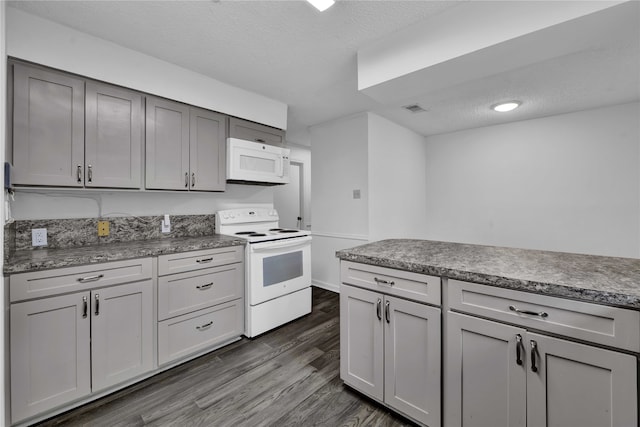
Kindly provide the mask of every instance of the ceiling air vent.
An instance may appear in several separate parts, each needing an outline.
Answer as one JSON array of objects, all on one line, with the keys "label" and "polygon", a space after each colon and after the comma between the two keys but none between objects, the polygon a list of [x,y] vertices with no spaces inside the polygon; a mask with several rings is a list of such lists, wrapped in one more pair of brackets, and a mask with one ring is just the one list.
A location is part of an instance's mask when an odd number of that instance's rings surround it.
[{"label": "ceiling air vent", "polygon": [[413,113],[418,113],[427,111],[419,105],[417,104],[411,104],[413,105],[408,105],[401,107]]}]

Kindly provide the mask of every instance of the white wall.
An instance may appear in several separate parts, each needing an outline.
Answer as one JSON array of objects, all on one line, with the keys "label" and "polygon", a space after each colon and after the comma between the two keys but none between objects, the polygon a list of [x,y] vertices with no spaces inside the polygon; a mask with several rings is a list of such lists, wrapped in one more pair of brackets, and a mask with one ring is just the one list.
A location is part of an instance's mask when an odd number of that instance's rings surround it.
[{"label": "white wall", "polygon": [[427,196],[426,238],[438,240],[628,257],[640,257],[640,104],[632,103],[519,122],[452,133],[427,138]]},{"label": "white wall", "polygon": [[273,203],[273,187],[233,184],[228,184],[226,192],[220,193],[130,191],[110,191],[38,190],[16,191],[15,201],[11,203],[11,214],[14,219],[86,218],[104,216],[141,216],[165,214],[211,214],[218,210],[249,206],[258,206],[271,207]]},{"label": "white wall", "polygon": [[35,16],[13,8],[7,7],[7,49],[8,55],[97,79],[235,116],[283,129],[287,128],[287,104],[235,87],[175,65]]},{"label": "white wall", "polygon": [[423,234],[427,203],[426,192],[426,144],[423,136],[375,114],[369,114],[368,143],[369,218],[369,239],[373,241],[388,238],[421,238]]},{"label": "white wall", "polygon": [[[368,227],[368,200],[367,133],[368,113],[352,116],[328,123],[311,127],[310,131],[313,150],[311,177],[311,190],[313,195],[311,203],[313,240],[312,247],[312,277],[314,285],[336,290],[339,283],[339,263],[335,255],[336,250],[352,247],[367,241]],[[361,199],[353,199],[353,189],[360,189]]]}]

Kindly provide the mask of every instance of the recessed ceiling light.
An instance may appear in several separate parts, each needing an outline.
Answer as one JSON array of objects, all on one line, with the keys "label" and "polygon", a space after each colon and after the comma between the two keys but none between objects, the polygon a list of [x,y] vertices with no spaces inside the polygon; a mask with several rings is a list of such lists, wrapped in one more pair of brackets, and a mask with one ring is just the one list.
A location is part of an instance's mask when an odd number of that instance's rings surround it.
[{"label": "recessed ceiling light", "polygon": [[517,101],[513,100],[515,101],[510,101],[497,104],[491,106],[491,109],[498,112],[508,112],[513,110],[519,107],[522,103],[521,101]]},{"label": "recessed ceiling light", "polygon": [[306,0],[321,12],[327,9],[332,6],[335,2],[334,0]]}]

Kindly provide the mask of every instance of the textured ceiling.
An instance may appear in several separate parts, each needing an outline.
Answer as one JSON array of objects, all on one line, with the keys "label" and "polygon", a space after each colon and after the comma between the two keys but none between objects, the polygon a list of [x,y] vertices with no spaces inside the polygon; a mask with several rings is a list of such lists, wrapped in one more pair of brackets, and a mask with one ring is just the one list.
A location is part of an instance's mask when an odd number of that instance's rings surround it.
[{"label": "textured ceiling", "polygon": [[561,58],[499,76],[493,76],[416,99],[429,110],[425,115],[412,115],[394,105],[382,105],[357,90],[356,54],[358,49],[413,24],[425,23],[447,9],[462,5],[460,1],[366,1],[340,0],[326,12],[319,13],[304,1],[97,1],[78,0],[74,1],[13,1],[8,5],[198,72],[219,80],[289,104],[288,132],[293,135],[309,126],[361,111],[375,111],[425,135],[490,124],[499,120],[482,110],[484,103],[516,93],[530,96],[537,116],[638,99],[638,59],[636,44]]}]

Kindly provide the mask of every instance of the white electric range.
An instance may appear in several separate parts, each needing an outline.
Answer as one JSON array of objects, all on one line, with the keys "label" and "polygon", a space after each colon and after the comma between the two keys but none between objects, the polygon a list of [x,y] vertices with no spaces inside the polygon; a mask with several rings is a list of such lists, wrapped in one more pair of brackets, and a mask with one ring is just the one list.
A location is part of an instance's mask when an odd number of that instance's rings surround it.
[{"label": "white electric range", "polygon": [[245,336],[254,337],[274,328],[311,312],[311,237],[308,231],[279,228],[278,224],[279,218],[276,210],[268,208],[241,208],[216,212],[215,225],[216,233],[247,239],[245,254]]}]

